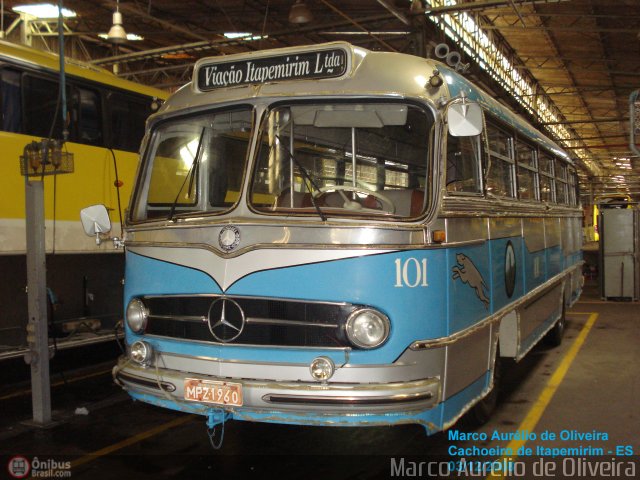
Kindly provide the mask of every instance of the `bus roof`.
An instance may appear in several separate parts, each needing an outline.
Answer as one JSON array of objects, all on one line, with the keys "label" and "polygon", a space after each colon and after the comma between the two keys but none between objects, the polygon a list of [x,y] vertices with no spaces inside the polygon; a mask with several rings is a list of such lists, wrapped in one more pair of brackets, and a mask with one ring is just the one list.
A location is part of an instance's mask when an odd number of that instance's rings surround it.
[{"label": "bus roof", "polygon": [[446,65],[440,64],[438,68],[443,72],[452,98],[464,91],[468,98],[481,104],[500,119],[528,137],[532,139],[569,163],[573,163],[568,154],[552,140],[535,128],[522,117],[515,113],[508,107],[500,103],[484,91],[450,68]]},{"label": "bus roof", "polygon": [[[261,97],[316,97],[329,95],[342,96],[385,96],[393,98],[412,97],[429,99],[437,106],[442,98],[450,99],[464,91],[471,100],[477,101],[501,120],[570,163],[570,158],[559,146],[505,106],[447,66],[437,61],[406,54],[372,51],[343,42],[332,42],[323,44],[291,47],[205,58],[196,62],[191,83],[181,88],[164,105],[157,116],[186,108],[205,108],[210,105]],[[438,89],[426,88],[427,81],[437,69],[445,80],[444,86]]]},{"label": "bus roof", "polygon": [[[65,58],[65,71],[68,75],[87,79],[102,84],[129,91],[162,99],[166,99],[170,95],[166,91],[122,79],[107,70],[73,59]],[[50,71],[59,72],[59,55],[35,49],[27,46],[0,40],[0,60],[9,60],[38,68],[43,68]]]}]

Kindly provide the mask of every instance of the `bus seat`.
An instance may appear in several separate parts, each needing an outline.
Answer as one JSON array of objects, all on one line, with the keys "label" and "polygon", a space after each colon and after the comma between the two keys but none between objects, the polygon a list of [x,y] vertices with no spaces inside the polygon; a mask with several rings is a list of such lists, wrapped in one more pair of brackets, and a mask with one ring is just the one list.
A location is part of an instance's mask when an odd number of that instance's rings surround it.
[{"label": "bus seat", "polygon": [[[393,189],[380,192],[384,195],[395,205],[395,214],[407,217],[414,217],[418,216],[422,213],[424,200],[424,191],[415,189]],[[332,207],[343,208],[344,200],[341,194],[337,192],[331,192],[320,197],[319,207]],[[362,202],[363,207],[367,208],[376,209],[380,208],[380,202],[373,196],[369,194]],[[309,199],[304,199],[301,206],[311,206]]]},{"label": "bus seat", "polygon": [[[341,194],[337,192],[329,192],[317,196],[315,199],[315,203],[320,207],[325,207],[342,208],[344,204],[344,200]],[[305,193],[302,199],[301,207],[312,207],[313,205],[310,193]],[[349,191],[345,193],[349,196]]]},{"label": "bus seat", "polygon": [[395,206],[395,214],[400,216],[413,217],[420,215],[423,211],[424,197],[424,191],[416,189],[392,189],[380,192],[387,197]]},{"label": "bus seat", "polygon": [[[285,188],[276,199],[275,208],[291,208],[291,188]],[[304,206],[304,200],[305,194],[298,192],[293,191],[293,208],[300,208]]]},{"label": "bus seat", "polygon": [[[395,205],[395,214],[407,217],[414,217],[418,216],[422,213],[424,200],[424,191],[416,189],[393,189],[381,192]],[[344,200],[342,196],[339,192],[329,192],[317,198],[316,203],[321,207],[329,207],[342,208],[344,204]],[[313,206],[309,193],[293,192],[293,208],[303,208]],[[286,208],[291,207],[291,194],[288,188],[281,193],[276,202],[275,208]],[[364,199],[362,203],[365,208],[370,208],[374,209],[379,208],[379,201],[373,196],[369,196]]]}]

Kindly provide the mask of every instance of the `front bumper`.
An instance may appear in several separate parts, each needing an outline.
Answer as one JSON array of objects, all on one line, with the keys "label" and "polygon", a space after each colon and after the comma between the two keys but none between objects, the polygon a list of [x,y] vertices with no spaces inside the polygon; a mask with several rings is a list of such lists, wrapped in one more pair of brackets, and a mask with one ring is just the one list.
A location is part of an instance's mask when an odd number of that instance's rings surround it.
[{"label": "front bumper", "polygon": [[[299,381],[264,381],[253,379],[234,379],[161,368],[140,366],[123,357],[113,371],[114,380],[136,399],[181,411],[206,415],[214,409],[231,413],[233,418],[242,419],[272,421],[308,424],[336,424],[336,417],[342,424],[370,424],[415,423],[402,417],[413,417],[434,407],[441,401],[441,383],[438,377],[402,382],[378,383],[319,383]],[[234,406],[186,400],[184,394],[186,378],[210,381],[234,382],[242,384],[243,406]],[[389,415],[398,420],[389,422]]]}]

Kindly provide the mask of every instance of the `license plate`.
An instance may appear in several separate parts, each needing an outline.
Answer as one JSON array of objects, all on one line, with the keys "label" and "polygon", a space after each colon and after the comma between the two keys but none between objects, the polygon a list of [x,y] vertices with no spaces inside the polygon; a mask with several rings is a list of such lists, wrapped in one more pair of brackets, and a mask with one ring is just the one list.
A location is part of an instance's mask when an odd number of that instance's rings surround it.
[{"label": "license plate", "polygon": [[242,385],[238,383],[234,383],[193,379],[187,378],[184,385],[184,396],[185,400],[202,402],[220,405],[242,406],[243,402]]}]

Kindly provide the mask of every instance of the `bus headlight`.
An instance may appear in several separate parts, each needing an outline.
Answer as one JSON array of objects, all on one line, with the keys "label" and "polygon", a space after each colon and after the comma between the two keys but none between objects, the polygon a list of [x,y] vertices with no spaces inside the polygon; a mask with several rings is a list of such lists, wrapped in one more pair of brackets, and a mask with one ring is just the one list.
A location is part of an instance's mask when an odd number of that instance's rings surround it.
[{"label": "bus headlight", "polygon": [[139,298],[134,298],[129,303],[126,310],[126,316],[127,324],[134,333],[142,333],[146,327],[148,316],[148,311],[143,302]]},{"label": "bus headlight", "polygon": [[351,343],[358,347],[367,349],[376,347],[385,342],[388,337],[390,329],[390,324],[388,318],[381,313],[371,309],[361,309],[353,312],[346,321],[346,330],[347,336]]},{"label": "bus headlight", "polygon": [[152,355],[153,350],[151,346],[147,343],[142,341],[135,341],[130,348],[130,356],[133,361],[141,365],[146,365],[150,362]]}]

